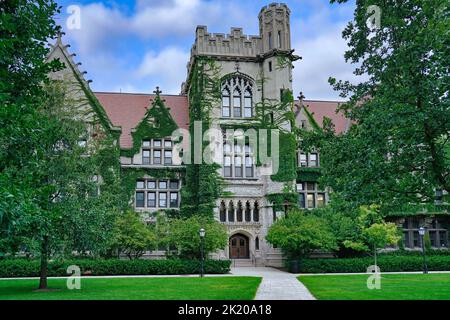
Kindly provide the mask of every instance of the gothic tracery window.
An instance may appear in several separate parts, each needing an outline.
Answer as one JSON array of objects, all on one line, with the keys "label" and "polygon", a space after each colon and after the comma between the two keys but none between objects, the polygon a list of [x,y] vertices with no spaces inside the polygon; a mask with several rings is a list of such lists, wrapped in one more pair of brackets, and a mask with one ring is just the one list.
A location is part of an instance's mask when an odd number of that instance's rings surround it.
[{"label": "gothic tracery window", "polygon": [[245,220],[246,222],[250,222],[251,220],[251,209],[250,204],[247,200],[245,207]]},{"label": "gothic tracery window", "polygon": [[225,222],[226,220],[226,207],[224,202],[222,200],[220,207],[220,214],[219,212],[220,220],[221,222]]},{"label": "gothic tracery window", "polygon": [[253,221],[255,222],[259,222],[259,207],[258,202],[255,202],[253,212]]},{"label": "gothic tracery window", "polygon": [[242,205],[241,201],[238,202],[237,213],[237,222],[242,222],[243,220],[243,214]]},{"label": "gothic tracery window", "polygon": [[241,118],[249,118],[253,117],[253,85],[252,81],[246,78],[236,75],[225,80],[222,84],[222,117]]}]

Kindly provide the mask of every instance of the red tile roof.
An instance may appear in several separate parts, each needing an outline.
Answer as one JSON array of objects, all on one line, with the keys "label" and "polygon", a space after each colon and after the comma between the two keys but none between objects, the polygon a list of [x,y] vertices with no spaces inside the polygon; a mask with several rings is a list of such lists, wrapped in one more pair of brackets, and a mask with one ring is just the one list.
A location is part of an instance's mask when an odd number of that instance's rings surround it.
[{"label": "red tile roof", "polygon": [[[106,92],[95,92],[96,97],[104,108],[109,118],[114,126],[121,127],[122,133],[120,140],[120,146],[123,148],[131,148],[133,143],[131,134],[132,130],[138,125],[143,118],[155,95],[151,94],[116,93]],[[335,101],[326,101],[304,100],[303,103],[313,115],[318,124],[322,127],[323,118],[327,117],[331,119],[335,125],[336,133],[340,133],[344,132],[348,129],[349,121],[342,113],[336,113],[336,109],[340,103]],[[161,95],[174,120],[180,128],[188,129],[189,123],[189,109],[187,96],[183,95]],[[298,106],[299,102],[295,100],[295,104]],[[296,119],[299,120],[299,114]]]},{"label": "red tile roof", "polygon": [[[303,100],[303,104],[307,107],[309,111],[313,116],[317,123],[321,126],[323,125],[323,118],[325,117],[330,118],[335,126],[336,133],[342,133],[348,130],[349,124],[349,120],[344,116],[342,112],[336,113],[336,108],[342,103],[335,101],[327,101],[307,100]],[[295,105],[299,106],[299,101],[295,101]],[[297,120],[299,120],[299,115],[297,115]]]},{"label": "red tile roof", "polygon": [[[120,140],[120,144],[121,148],[131,148],[133,143],[131,133],[132,129],[138,125],[145,115],[147,108],[151,106],[151,102],[156,95],[150,94],[113,93],[99,92],[94,92],[95,95],[105,110],[109,118],[114,126],[121,127],[122,133]],[[164,102],[167,108],[168,106],[171,116],[180,128],[188,129],[189,118],[188,103],[187,97],[182,95],[160,95]]]}]

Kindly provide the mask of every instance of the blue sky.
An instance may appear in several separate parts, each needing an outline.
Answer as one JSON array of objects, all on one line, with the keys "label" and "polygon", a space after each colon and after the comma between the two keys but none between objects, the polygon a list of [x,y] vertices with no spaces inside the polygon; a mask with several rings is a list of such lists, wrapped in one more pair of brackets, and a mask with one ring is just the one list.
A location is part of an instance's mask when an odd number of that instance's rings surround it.
[{"label": "blue sky", "polygon": [[[89,72],[85,78],[94,80],[91,86],[94,91],[136,92],[151,93],[158,84],[165,93],[178,94],[182,83],[186,76],[186,66],[197,25],[207,25],[210,32],[228,33],[231,27],[242,27],[245,34],[258,34],[258,14],[262,6],[266,5],[273,1],[201,0],[84,0],[80,1],[60,0],[59,4],[63,6],[61,15],[57,16],[57,22],[62,25],[66,34],[62,40],[71,45],[70,52],[76,53],[75,62],[82,62],[81,70]],[[354,67],[344,61],[343,54],[346,49],[345,41],[341,37],[341,32],[353,15],[354,7],[354,0],[342,5],[331,4],[326,0],[293,0],[284,2],[291,8],[291,28],[292,46],[303,59],[295,63],[293,88],[296,96],[302,90],[307,99],[339,99],[338,94],[326,83],[329,76],[352,81],[356,79],[352,72]],[[78,5],[81,10],[81,29],[67,29],[66,22],[69,15],[67,8],[71,5]]]}]

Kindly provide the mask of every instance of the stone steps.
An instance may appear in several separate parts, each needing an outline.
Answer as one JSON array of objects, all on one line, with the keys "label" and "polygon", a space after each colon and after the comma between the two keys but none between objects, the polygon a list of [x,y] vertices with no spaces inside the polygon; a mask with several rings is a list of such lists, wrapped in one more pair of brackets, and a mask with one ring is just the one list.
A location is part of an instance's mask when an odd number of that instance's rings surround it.
[{"label": "stone steps", "polygon": [[265,265],[267,266],[276,267],[283,267],[284,265],[284,258],[282,253],[281,250],[277,249],[273,249],[273,251],[269,252],[266,253],[265,261]]},{"label": "stone steps", "polygon": [[254,267],[254,265],[251,259],[232,259],[232,262],[231,266],[234,267]]}]

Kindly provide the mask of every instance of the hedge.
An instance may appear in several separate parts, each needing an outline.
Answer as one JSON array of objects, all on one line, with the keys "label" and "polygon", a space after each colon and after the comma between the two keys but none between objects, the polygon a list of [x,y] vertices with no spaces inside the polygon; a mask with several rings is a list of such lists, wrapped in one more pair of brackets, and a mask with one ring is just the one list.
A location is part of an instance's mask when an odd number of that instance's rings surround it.
[{"label": "hedge", "polygon": [[[362,258],[352,258],[330,259],[305,259],[300,262],[300,273],[361,273],[366,272],[368,267],[374,264],[374,260],[373,257],[366,257]],[[380,268],[381,272],[398,272],[419,271],[423,271],[423,257],[412,255],[406,256],[384,255],[377,258],[377,263]],[[450,256],[440,255],[427,256],[427,262],[428,270],[433,271],[450,271]]]},{"label": "hedge", "polygon": [[[71,265],[76,265],[80,267],[82,275],[162,275],[185,274],[195,274],[199,273],[200,267],[200,261],[196,260],[180,260],[176,259],[152,260],[147,259],[129,260],[110,259],[106,260],[81,259],[79,260],[60,260],[50,261],[48,267],[48,276],[67,276],[67,267]],[[36,260],[18,259],[6,259],[0,261],[0,277],[35,277],[39,276],[40,263]],[[230,272],[231,260],[205,260],[205,273],[212,274],[223,274]]]},{"label": "hedge", "polygon": [[[388,251],[380,253],[379,252],[379,256],[421,256],[422,258],[422,251],[420,250],[394,250],[392,251]],[[429,256],[435,255],[444,256],[450,256],[450,250],[448,249],[432,249],[426,251],[426,255]]]}]

